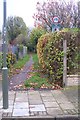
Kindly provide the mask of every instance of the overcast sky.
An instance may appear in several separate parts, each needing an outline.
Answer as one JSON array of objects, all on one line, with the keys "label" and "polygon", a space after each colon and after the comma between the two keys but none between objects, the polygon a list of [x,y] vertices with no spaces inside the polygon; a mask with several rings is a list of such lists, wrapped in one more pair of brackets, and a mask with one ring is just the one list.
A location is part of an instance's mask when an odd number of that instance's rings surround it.
[{"label": "overcast sky", "polygon": [[[18,16],[22,17],[27,26],[31,27],[32,26],[34,25],[34,19],[32,17],[36,10],[36,5],[37,1],[40,1],[38,0],[6,0],[7,6],[7,17],[10,16]],[[0,0],[0,29],[2,29],[3,19],[3,0]],[[39,0],[42,1],[44,0]]]},{"label": "overcast sky", "polygon": [[[32,27],[34,24],[34,19],[32,17],[36,10],[36,5],[37,1],[41,1],[39,2],[44,1],[48,1],[46,0],[6,0],[7,4],[7,17],[10,16],[18,16],[22,17],[24,21],[28,27]],[[3,18],[3,1],[5,0],[0,0],[0,30],[2,30]],[[77,1],[79,0],[75,0]]]}]

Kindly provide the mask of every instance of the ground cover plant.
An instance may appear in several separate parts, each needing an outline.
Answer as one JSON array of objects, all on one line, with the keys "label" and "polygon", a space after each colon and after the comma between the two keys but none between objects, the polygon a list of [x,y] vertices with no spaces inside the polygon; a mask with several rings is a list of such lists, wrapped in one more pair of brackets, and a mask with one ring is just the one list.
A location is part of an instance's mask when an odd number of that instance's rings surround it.
[{"label": "ground cover plant", "polygon": [[9,72],[9,77],[12,77],[12,75],[17,74],[19,74],[21,69],[23,69],[23,68],[27,61],[28,62],[30,57],[31,56],[27,54],[25,57],[19,59],[15,64],[10,67]]},{"label": "ground cover plant", "polygon": [[34,72],[29,73],[29,77],[27,80],[26,79],[24,84],[27,89],[61,89],[61,88],[58,84],[54,84],[53,82],[53,84],[49,82],[48,78],[47,77],[39,65],[38,57],[37,54],[34,54],[32,55],[34,63],[32,67],[33,71]]}]

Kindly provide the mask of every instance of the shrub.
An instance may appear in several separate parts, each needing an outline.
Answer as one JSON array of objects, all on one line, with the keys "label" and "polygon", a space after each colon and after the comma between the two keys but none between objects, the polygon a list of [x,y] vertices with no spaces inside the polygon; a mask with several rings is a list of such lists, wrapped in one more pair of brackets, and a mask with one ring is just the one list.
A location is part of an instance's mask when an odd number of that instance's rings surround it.
[{"label": "shrub", "polygon": [[41,27],[36,27],[38,28],[34,28],[31,33],[30,36],[30,45],[32,48],[32,50],[36,52],[36,48],[38,41],[38,40],[42,35],[46,33],[45,29],[44,29]]},{"label": "shrub", "polygon": [[44,56],[43,52],[46,45],[50,39],[51,38],[51,34],[49,33],[46,34],[41,36],[38,40],[37,48],[37,52],[39,60],[39,62],[42,68],[45,69],[45,65]]},{"label": "shrub", "polygon": [[[78,71],[76,71],[78,67],[78,62],[76,61],[79,61],[80,56],[78,48],[79,48],[80,48],[80,42],[78,45],[78,41],[80,38],[80,32],[75,32],[77,33],[70,31],[72,30],[63,30],[58,32],[52,33],[50,33],[43,36],[38,40],[37,51],[39,60],[39,64],[40,63],[42,68],[43,68],[50,79],[51,82],[55,82],[59,81],[62,82],[63,74],[63,58],[64,54],[63,49],[63,40],[67,39],[67,64],[68,62],[67,66],[68,74],[76,73]],[[79,47],[78,46],[79,44]]]},{"label": "shrub", "polygon": [[80,36],[80,32],[75,32],[77,33],[69,31],[68,34],[69,38],[68,36],[67,43],[67,73],[70,74],[77,74],[78,72],[78,63],[80,60],[80,56],[79,58],[80,54],[79,52],[80,48],[80,42],[79,44]]},{"label": "shrub", "polygon": [[63,66],[63,40],[61,38],[61,34],[59,33],[55,33],[57,34],[52,34],[50,39],[44,49],[44,53],[43,51],[44,57],[46,68],[46,73],[48,74],[48,78],[49,77],[51,82],[53,82],[57,81],[62,80]]},{"label": "shrub", "polygon": [[16,55],[11,53],[11,52],[7,54],[7,67],[10,68],[12,64],[13,65],[16,61]]}]

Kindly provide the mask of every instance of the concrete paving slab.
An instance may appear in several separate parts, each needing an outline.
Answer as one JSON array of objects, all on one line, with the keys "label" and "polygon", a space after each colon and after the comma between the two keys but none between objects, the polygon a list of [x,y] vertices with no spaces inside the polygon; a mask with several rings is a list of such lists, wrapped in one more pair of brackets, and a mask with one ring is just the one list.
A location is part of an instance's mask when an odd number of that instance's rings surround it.
[{"label": "concrete paving slab", "polygon": [[19,95],[16,94],[16,98],[22,99],[23,100],[28,98],[28,96],[24,94],[22,95],[23,94]]},{"label": "concrete paving slab", "polygon": [[40,95],[43,96],[50,96],[48,97],[52,96],[51,97],[53,96],[51,92],[49,91],[40,91]]},{"label": "concrete paving slab", "polygon": [[28,96],[29,100],[41,100],[41,97],[37,95],[30,95]]},{"label": "concrete paving slab", "polygon": [[70,109],[66,111],[68,111],[68,114],[73,115],[78,114],[76,110],[74,109]]},{"label": "concrete paving slab", "polygon": [[29,104],[32,105],[42,104],[43,102],[40,100],[29,100]]},{"label": "concrete paving slab", "polygon": [[47,110],[48,115],[52,115],[55,116],[59,115],[63,115],[63,113],[61,109],[59,108],[46,108]]},{"label": "concrete paving slab", "polygon": [[22,96],[27,97],[28,93],[27,95],[27,91],[22,91],[24,92],[20,91],[16,91],[16,96],[18,97],[22,97],[20,98],[24,97]]},{"label": "concrete paving slab", "polygon": [[56,102],[55,98],[52,96],[53,97],[49,96],[45,97],[47,96],[42,96],[43,103],[44,102]]},{"label": "concrete paving slab", "polygon": [[7,109],[3,109],[3,113],[12,113],[13,110],[13,106],[9,106],[9,108]]},{"label": "concrete paving slab", "polygon": [[0,108],[0,120],[2,119],[2,110]]},{"label": "concrete paving slab", "polygon": [[[16,116],[17,117],[19,116],[20,117],[41,116],[49,116],[47,115],[51,116],[66,115],[66,116],[71,115],[77,115],[78,113],[78,108],[77,108],[78,106],[76,100],[76,98],[74,101],[70,101],[66,96],[65,94],[64,94],[59,90],[60,91],[56,90],[52,90],[46,91],[44,90],[40,91],[30,90],[28,91],[18,91],[12,92],[12,93],[11,95],[11,90],[9,93],[9,109],[8,109],[4,111],[3,109],[3,116],[10,117]],[[3,101],[2,102],[2,98],[1,96],[0,105],[2,105]],[[1,110],[2,108],[4,106],[1,106]],[[11,98],[10,96],[12,95],[12,99]]]},{"label": "concrete paving slab", "polygon": [[2,98],[2,92],[0,92],[0,101]]},{"label": "concrete paving slab", "polygon": [[16,116],[14,117],[18,116],[16,117],[20,116],[24,116],[22,117],[27,116],[29,116],[29,109],[14,109],[13,112],[12,116]]},{"label": "concrete paving slab", "polygon": [[16,97],[15,100],[15,102],[28,102],[28,97],[24,97],[20,98],[21,97]]},{"label": "concrete paving slab", "polygon": [[9,100],[9,106],[13,105],[14,104],[14,100]]},{"label": "concrete paving slab", "polygon": [[63,110],[71,109],[69,110],[74,109],[75,109],[74,105],[72,103],[68,102],[66,103],[61,103],[60,106]]},{"label": "concrete paving slab", "polygon": [[28,109],[29,107],[29,106],[28,102],[15,102],[14,105],[14,109],[21,109],[19,108],[24,109]]},{"label": "concrete paving slab", "polygon": [[0,109],[2,109],[3,108],[3,104],[1,99],[0,104]]},{"label": "concrete paving slab", "polygon": [[40,105],[30,105],[29,107],[31,112],[35,112],[38,111],[36,112],[41,111],[46,111],[46,110],[43,104],[38,104]]},{"label": "concrete paving slab", "polygon": [[[57,103],[61,104],[62,103],[68,104],[66,103],[68,102],[69,104],[69,100],[68,99],[60,98],[61,99],[56,99]],[[71,102],[70,101],[70,103],[71,103]]]},{"label": "concrete paving slab", "polygon": [[53,108],[51,107],[55,108],[59,108],[59,105],[55,102],[44,102],[45,107],[50,107]]},{"label": "concrete paving slab", "polygon": [[28,95],[40,95],[39,92],[40,91],[29,90],[28,93]]}]

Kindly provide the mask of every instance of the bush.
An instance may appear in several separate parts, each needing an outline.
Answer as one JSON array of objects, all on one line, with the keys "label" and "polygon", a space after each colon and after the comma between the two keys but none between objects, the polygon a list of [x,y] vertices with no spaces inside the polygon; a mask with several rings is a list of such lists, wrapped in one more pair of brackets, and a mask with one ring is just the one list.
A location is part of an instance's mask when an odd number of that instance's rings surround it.
[{"label": "bush", "polygon": [[[80,54],[78,54],[79,52],[78,47],[79,49],[80,47],[80,42],[78,45],[78,42],[80,38],[80,32],[75,32],[77,33],[70,31],[72,30],[63,30],[58,32],[52,33],[50,33],[43,36],[38,40],[37,51],[39,60],[39,64],[40,63],[42,68],[43,68],[50,79],[51,82],[55,82],[59,81],[62,82],[63,74],[63,58],[64,54],[63,49],[63,40],[67,39],[67,61],[68,65],[67,66],[68,74],[77,73],[78,63]],[[79,44],[79,47],[78,46]]]},{"label": "bush", "polygon": [[49,79],[50,77],[50,82],[54,82],[57,81],[62,80],[63,70],[63,40],[61,38],[61,34],[59,33],[55,33],[57,34],[52,34],[50,39],[44,49],[44,53],[43,51],[44,57],[46,68],[46,74],[47,72]]},{"label": "bush", "polygon": [[42,68],[45,69],[45,65],[44,56],[43,52],[46,45],[50,39],[51,38],[51,34],[47,33],[47,34],[41,36],[38,40],[37,48],[37,52],[39,60],[39,62]]},{"label": "bush", "polygon": [[67,46],[67,73],[70,74],[78,74],[78,64],[80,63],[78,63],[80,60],[80,56],[79,58],[80,54],[79,52],[80,48],[80,41],[79,43],[80,37],[80,32],[75,32],[77,33],[69,31],[68,33]]},{"label": "bush", "polygon": [[10,68],[12,64],[13,65],[16,61],[16,55],[11,53],[11,52],[7,54],[7,67]]},{"label": "bush", "polygon": [[30,45],[33,51],[36,52],[36,48],[38,41],[38,40],[42,35],[46,33],[45,29],[44,29],[41,27],[36,27],[38,28],[34,28],[31,33],[30,36]]}]

